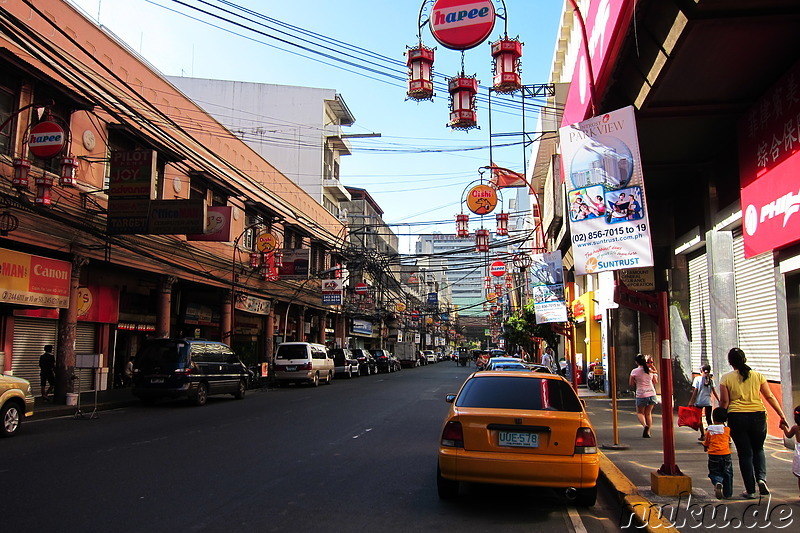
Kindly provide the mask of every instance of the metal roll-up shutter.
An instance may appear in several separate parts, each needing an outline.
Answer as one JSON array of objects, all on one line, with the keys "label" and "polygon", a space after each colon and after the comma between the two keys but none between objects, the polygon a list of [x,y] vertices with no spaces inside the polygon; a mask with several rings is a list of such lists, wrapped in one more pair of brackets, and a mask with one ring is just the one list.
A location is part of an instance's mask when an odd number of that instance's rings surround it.
[{"label": "metal roll-up shutter", "polygon": [[13,375],[30,381],[34,395],[40,395],[41,388],[40,377],[40,371],[38,366],[39,358],[43,351],[44,345],[50,344],[56,347],[57,333],[57,320],[52,320],[15,317],[14,322],[12,364]]},{"label": "metal roll-up shutter", "polygon": [[773,257],[771,253],[766,253],[746,259],[744,258],[743,239],[742,232],[738,229],[733,236],[735,282],[739,347],[746,353],[748,365],[760,372],[769,380],[780,381],[780,367],[779,354],[777,297]]},{"label": "metal roll-up shutter", "polygon": [[704,252],[688,260],[689,288],[689,302],[691,337],[690,341],[691,351],[691,371],[696,371],[703,364],[710,363],[712,351],[711,323],[709,302],[707,254]]},{"label": "metal roll-up shutter", "polygon": [[[93,354],[97,353],[96,342],[96,324],[92,323],[82,323],[78,322],[76,329],[76,335],[75,354]],[[75,385],[75,390],[85,391],[94,390],[95,386],[94,376],[97,370],[91,369],[76,369],[75,373],[79,377]]]}]

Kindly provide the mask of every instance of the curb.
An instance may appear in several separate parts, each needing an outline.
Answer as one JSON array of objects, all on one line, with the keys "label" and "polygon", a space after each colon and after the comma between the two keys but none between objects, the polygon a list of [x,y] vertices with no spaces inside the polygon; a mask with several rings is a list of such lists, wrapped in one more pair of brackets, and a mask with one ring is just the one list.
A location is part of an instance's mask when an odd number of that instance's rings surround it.
[{"label": "curb", "polygon": [[674,533],[679,533],[672,523],[664,519],[659,512],[652,512],[657,506],[639,494],[638,489],[602,451],[598,450],[600,462],[600,475],[607,484],[614,490],[619,501],[633,516],[636,522],[640,523],[643,530],[653,533],[661,533],[665,532]]}]

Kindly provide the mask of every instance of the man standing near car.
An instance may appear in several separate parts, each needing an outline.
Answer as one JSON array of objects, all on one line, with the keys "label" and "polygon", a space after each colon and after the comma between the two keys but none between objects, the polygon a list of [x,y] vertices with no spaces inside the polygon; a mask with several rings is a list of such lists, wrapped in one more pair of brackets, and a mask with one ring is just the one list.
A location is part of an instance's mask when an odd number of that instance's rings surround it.
[{"label": "man standing near car", "polygon": [[[52,345],[44,345],[44,352],[40,357],[39,361],[40,373],[40,378],[42,398],[46,401],[50,399],[49,394],[52,393],[55,383],[55,365],[56,363]],[[49,382],[49,389],[47,386]]]}]

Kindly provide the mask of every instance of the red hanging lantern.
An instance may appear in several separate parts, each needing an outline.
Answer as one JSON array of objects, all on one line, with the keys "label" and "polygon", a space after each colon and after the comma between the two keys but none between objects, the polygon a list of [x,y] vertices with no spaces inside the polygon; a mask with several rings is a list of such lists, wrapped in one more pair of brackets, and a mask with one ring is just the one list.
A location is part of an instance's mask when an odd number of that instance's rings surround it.
[{"label": "red hanging lantern", "polygon": [[261,258],[261,253],[259,252],[253,252],[249,254],[249,261],[250,267],[254,269],[259,267],[260,266]]},{"label": "red hanging lantern", "polygon": [[79,164],[78,159],[74,157],[66,157],[61,160],[61,172],[59,182],[60,186],[69,187],[74,186],[76,182],[75,172]]},{"label": "red hanging lantern", "polygon": [[[283,267],[282,259],[283,255],[284,254],[280,251],[276,250],[277,251],[272,252],[274,265],[276,269],[279,269]],[[341,270],[339,270],[339,276],[337,277],[341,277]]]},{"label": "red hanging lantern", "polygon": [[488,292],[491,288],[491,280],[489,276],[486,276],[484,279],[484,286],[486,291]]},{"label": "red hanging lantern", "polygon": [[37,184],[37,193],[35,199],[35,204],[42,206],[51,206],[51,187],[45,185]]},{"label": "red hanging lantern", "polygon": [[481,228],[475,232],[476,240],[476,252],[489,252],[489,231],[485,229]]},{"label": "red hanging lantern", "polygon": [[478,80],[474,77],[467,77],[462,74],[462,76],[451,78],[448,84],[448,89],[451,96],[450,110],[451,108],[450,119],[447,125],[454,129],[468,130],[477,127],[477,114],[475,108],[475,97],[478,91]]},{"label": "red hanging lantern", "polygon": [[494,71],[493,86],[496,91],[502,93],[513,93],[521,88],[520,63],[520,58],[522,54],[522,44],[519,40],[513,39],[501,39],[491,45],[491,53],[494,59]]},{"label": "red hanging lantern", "polygon": [[424,100],[428,100],[433,98],[433,87],[432,76],[434,56],[434,50],[425,46],[420,43],[417,47],[408,49],[407,58],[409,85],[407,93],[408,97],[417,101]]},{"label": "red hanging lantern", "polygon": [[31,161],[23,158],[15,158],[13,161],[14,172],[12,182],[13,185],[18,188],[27,188],[29,182],[28,178],[30,170],[32,164]]},{"label": "red hanging lantern", "polygon": [[496,215],[496,221],[497,225],[496,232],[498,236],[508,236],[508,230],[509,214],[501,212]]},{"label": "red hanging lantern", "polygon": [[465,238],[469,236],[469,230],[468,225],[469,219],[469,215],[463,213],[456,215],[457,237],[461,238]]},{"label": "red hanging lantern", "polygon": [[47,172],[43,172],[41,176],[35,177],[34,181],[37,188],[37,193],[35,199],[35,204],[43,206],[51,206],[51,189],[55,178]]}]

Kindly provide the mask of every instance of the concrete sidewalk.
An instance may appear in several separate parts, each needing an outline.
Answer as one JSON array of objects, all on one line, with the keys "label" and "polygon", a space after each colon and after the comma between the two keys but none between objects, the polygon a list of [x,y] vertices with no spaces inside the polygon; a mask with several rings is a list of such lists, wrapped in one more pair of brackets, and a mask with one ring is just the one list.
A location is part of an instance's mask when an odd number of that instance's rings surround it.
[{"label": "concrete sidewalk", "polygon": [[[734,474],[733,498],[729,500],[715,499],[713,486],[708,478],[707,455],[698,440],[699,432],[683,427],[677,427],[677,411],[674,416],[674,443],[676,464],[682,474],[691,478],[692,493],[679,496],[659,496],[651,490],[651,473],[656,471],[664,464],[661,406],[655,408],[651,438],[642,438],[642,428],[637,419],[634,398],[619,399],[617,403],[618,442],[614,442],[611,400],[604,394],[593,393],[581,387],[579,394],[586,402],[586,407],[595,428],[604,459],[601,465],[601,477],[612,486],[631,513],[648,521],[650,530],[709,531],[725,528],[744,529],[757,529],[761,531],[800,531],[800,491],[797,478],[791,473],[793,450],[785,447],[783,441],[768,437],[765,445],[767,460],[767,480],[771,495],[748,500],[738,498],[744,489],[738,465],[735,447],[731,445]],[[602,447],[615,444],[626,445],[629,449],[611,449]],[[622,516],[621,528],[628,524],[629,516]],[[637,527],[635,518],[631,527]]]}]

